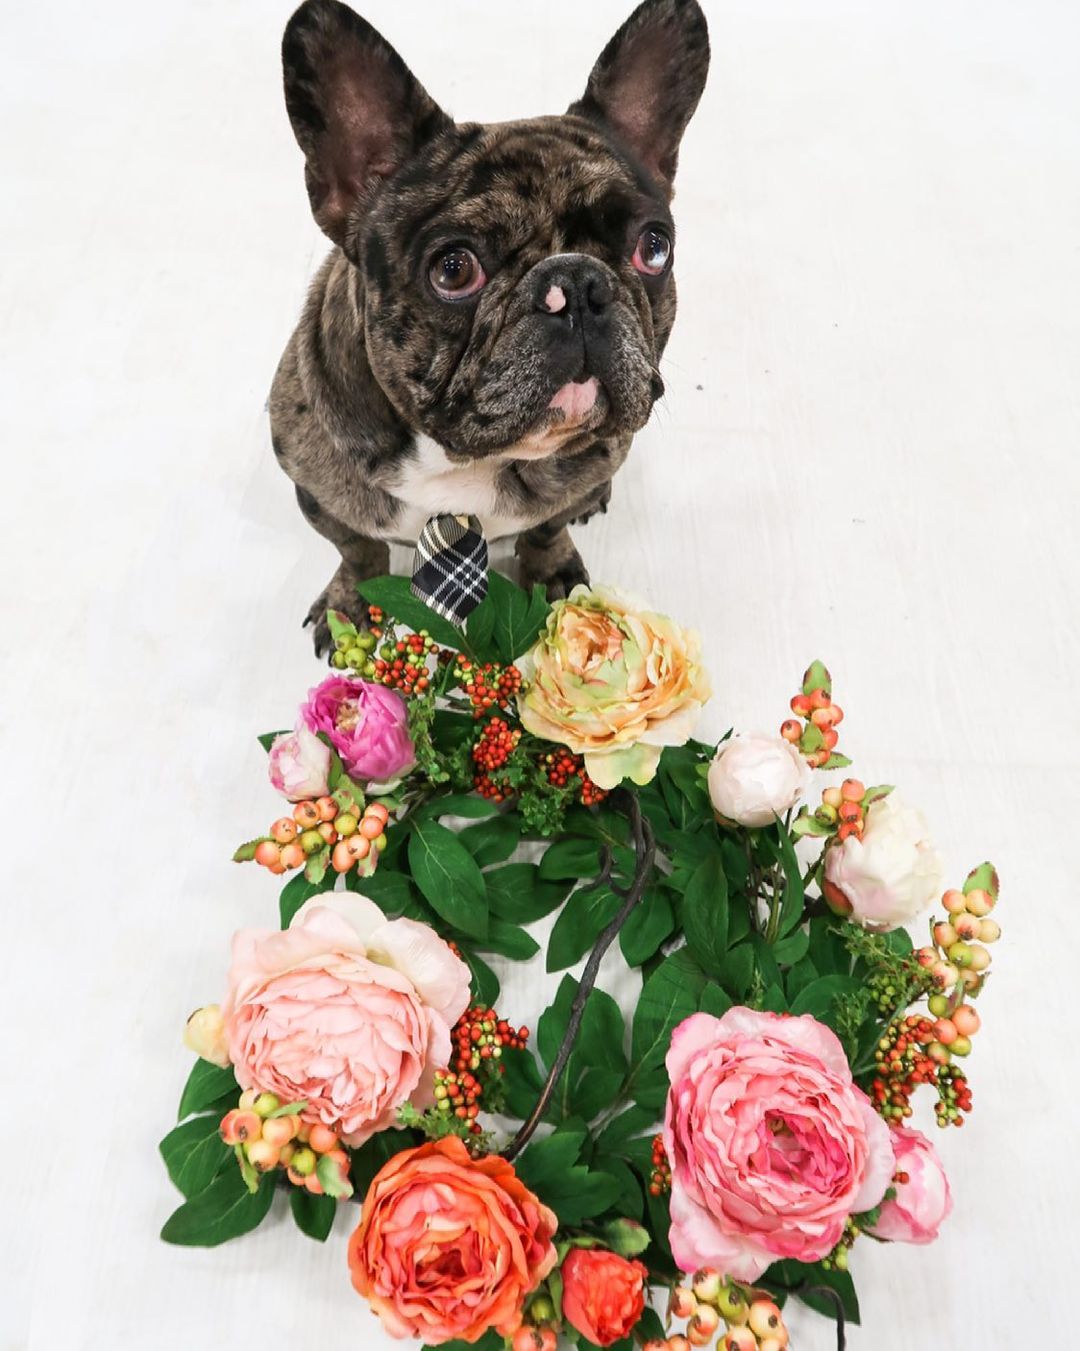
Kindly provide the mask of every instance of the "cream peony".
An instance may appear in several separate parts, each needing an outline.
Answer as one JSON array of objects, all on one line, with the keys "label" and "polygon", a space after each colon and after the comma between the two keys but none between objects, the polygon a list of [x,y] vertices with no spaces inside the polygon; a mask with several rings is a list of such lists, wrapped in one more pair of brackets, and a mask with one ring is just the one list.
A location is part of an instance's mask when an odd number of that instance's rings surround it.
[{"label": "cream peony", "polygon": [[895,929],[915,919],[940,894],[943,883],[943,864],[927,835],[927,825],[921,813],[903,803],[894,792],[867,807],[863,836],[850,835],[844,842],[831,844],[826,851],[824,889],[831,904],[861,926],[881,933]]},{"label": "cream peony", "polygon": [[734,737],[720,747],[709,771],[708,784],[711,801],[717,814],[726,821],[747,827],[759,827],[771,824],[776,816],[782,816],[802,798],[810,784],[811,770],[798,749],[782,737],[757,734]]},{"label": "cream peony", "polygon": [[682,745],[690,738],[701,706],[712,692],[700,662],[699,637],[615,589],[578,587],[552,607],[545,632],[523,662],[528,687],[519,700],[520,721],[535,736],[563,745],[584,758],[586,772],[601,789],[613,789],[626,777],[641,785],[653,779],[664,747]]}]

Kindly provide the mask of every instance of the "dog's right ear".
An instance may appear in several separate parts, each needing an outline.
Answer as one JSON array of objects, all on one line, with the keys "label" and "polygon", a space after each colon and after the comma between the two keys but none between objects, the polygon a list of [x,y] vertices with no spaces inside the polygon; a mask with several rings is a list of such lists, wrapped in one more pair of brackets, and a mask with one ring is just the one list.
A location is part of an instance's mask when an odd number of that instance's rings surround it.
[{"label": "dog's right ear", "polygon": [[428,95],[390,44],[367,22],[337,0],[306,0],[289,20],[283,37],[282,54],[286,105],[294,133],[306,159],[305,178],[314,218],[334,243],[342,245],[350,213],[375,182],[396,172],[421,146],[453,122]]}]

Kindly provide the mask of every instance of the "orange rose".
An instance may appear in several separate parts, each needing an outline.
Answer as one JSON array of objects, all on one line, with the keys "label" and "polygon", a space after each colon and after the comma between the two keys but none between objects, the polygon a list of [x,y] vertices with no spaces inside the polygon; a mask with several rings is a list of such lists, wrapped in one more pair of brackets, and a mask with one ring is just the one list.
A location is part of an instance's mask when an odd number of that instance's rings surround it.
[{"label": "orange rose", "polygon": [[644,1310],[647,1269],[641,1262],[629,1260],[607,1250],[573,1248],[562,1264],[564,1315],[576,1330],[597,1346],[608,1346],[630,1334]]},{"label": "orange rose", "polygon": [[524,1300],[553,1269],[557,1255],[551,1240],[559,1221],[520,1181],[510,1163],[495,1155],[473,1160],[459,1137],[448,1137],[395,1155],[375,1177],[364,1201],[360,1223],[350,1240],[348,1256],[353,1285],[369,1302],[392,1337],[417,1337],[434,1346],[456,1338],[474,1344],[489,1328],[509,1338],[521,1324]]}]

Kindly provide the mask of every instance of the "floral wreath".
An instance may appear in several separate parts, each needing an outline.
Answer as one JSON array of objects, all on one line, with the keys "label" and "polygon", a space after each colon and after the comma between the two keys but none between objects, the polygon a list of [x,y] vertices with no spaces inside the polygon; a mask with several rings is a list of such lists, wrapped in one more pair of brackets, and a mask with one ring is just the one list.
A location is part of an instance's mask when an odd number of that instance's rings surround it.
[{"label": "floral wreath", "polygon": [[[367,628],[332,612],[333,670],[301,706],[295,730],[264,736],[271,783],[293,808],[234,855],[283,876],[279,928],[236,933],[225,998],[192,1014],[184,1040],[198,1055],[161,1154],[184,1200],[161,1232],[173,1244],[215,1245],[256,1228],[281,1189],[302,1232],[326,1241],[343,1201],[362,1202],[347,1249],[352,1282],[393,1336],[494,1351],[554,1351],[560,1335],[581,1346],[779,1351],[789,1343],[782,1308],[794,1296],[836,1321],[838,1345],[859,1313],[848,1255],[858,1239],[930,1243],[952,1207],[948,1181],[930,1140],[909,1125],[916,1090],[926,1088],[939,1126],[962,1125],[972,1099],[962,1066],[981,1022],[972,1004],[987,982],[998,882],[988,863],[942,894],[942,865],[920,816],[891,790],[847,777],[807,803],[813,771],[845,770],[829,671],[813,662],[777,736],[728,734],[716,747],[690,739],[696,716],[710,693],[696,635],[615,590],[581,588],[554,604],[491,573],[488,595],[461,631],[425,607],[398,577],[366,582]],[[529,927],[550,917],[545,969],[567,973],[532,1035],[499,1013],[499,962],[531,962],[541,950]],[[596,982],[601,960],[615,941],[643,982],[630,1021]],[[917,950],[904,926],[939,899],[945,913]]]}]

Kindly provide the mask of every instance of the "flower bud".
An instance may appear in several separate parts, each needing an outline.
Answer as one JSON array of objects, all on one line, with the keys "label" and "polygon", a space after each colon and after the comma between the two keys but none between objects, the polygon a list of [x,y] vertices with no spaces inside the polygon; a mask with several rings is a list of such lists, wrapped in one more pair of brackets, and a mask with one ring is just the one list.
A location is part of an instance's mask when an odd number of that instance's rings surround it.
[{"label": "flower bud", "polygon": [[229,1066],[230,1062],[222,1014],[219,1004],[210,1004],[194,1011],[186,1023],[184,1034],[184,1044],[201,1058],[221,1067]]}]

